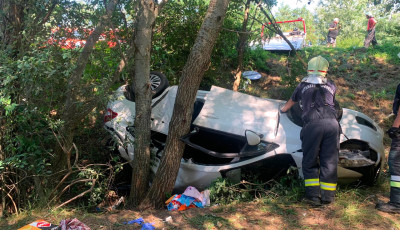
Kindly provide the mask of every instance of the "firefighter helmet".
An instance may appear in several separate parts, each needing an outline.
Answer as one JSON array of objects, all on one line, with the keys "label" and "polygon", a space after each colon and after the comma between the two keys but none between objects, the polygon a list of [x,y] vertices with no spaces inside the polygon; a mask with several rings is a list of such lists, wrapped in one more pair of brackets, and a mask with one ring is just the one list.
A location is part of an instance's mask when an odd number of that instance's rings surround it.
[{"label": "firefighter helmet", "polygon": [[303,77],[302,82],[305,82],[315,84],[326,84],[327,80],[325,76],[326,76],[329,65],[328,61],[324,58],[322,56],[318,56],[311,59],[308,64],[308,74],[304,79]]}]

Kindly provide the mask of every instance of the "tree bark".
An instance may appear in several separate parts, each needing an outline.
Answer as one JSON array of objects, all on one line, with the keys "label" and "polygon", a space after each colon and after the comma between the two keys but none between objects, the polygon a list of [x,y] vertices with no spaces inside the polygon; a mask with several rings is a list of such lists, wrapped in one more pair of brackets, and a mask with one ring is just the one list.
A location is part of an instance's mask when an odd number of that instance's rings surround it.
[{"label": "tree bark", "polygon": [[184,145],[180,140],[181,136],[188,133],[190,129],[191,118],[193,111],[193,106],[198,88],[205,72],[210,64],[210,58],[214,44],[215,44],[226,14],[229,0],[211,0],[209,6],[207,13],[190,54],[183,70],[181,81],[178,90],[172,117],[169,127],[169,131],[166,143],[165,151],[162,157],[160,165],[152,185],[144,200],[140,204],[139,208],[158,208],[162,207],[165,200],[165,194],[171,192],[175,183],[184,149]]},{"label": "tree bark", "polygon": [[[1,199],[0,204],[0,219],[4,216],[5,212],[6,202],[5,181],[3,173],[0,173],[0,195]],[[3,117],[3,111],[1,108],[0,113],[0,161],[3,161],[5,158],[5,154],[3,150],[4,137],[5,133],[5,122],[2,117]]]},{"label": "tree bark", "polygon": [[247,33],[248,16],[250,8],[250,1],[252,0],[248,0],[245,4],[244,16],[242,26],[242,33],[239,34],[239,40],[237,49],[238,55],[238,64],[236,72],[235,80],[233,86],[233,91],[238,91],[241,79],[241,75],[243,70],[243,63],[244,53],[246,45],[248,35]]},{"label": "tree bark", "polygon": [[135,150],[132,174],[131,189],[129,199],[129,204],[138,205],[143,199],[148,188],[150,163],[150,129],[151,103],[152,95],[149,76],[150,76],[150,60],[152,33],[156,17],[155,13],[156,7],[154,0],[139,0],[137,8],[137,17],[134,40],[135,51],[134,64],[134,77],[133,86],[135,90],[135,144],[134,142]]},{"label": "tree bark", "polygon": [[20,34],[23,30],[24,18],[24,5],[21,3],[14,0],[0,0],[0,10],[2,11],[1,18],[0,29],[2,36],[0,40],[2,48],[4,49],[8,47],[11,47],[14,54],[18,52],[17,51],[21,46],[21,38]]}]

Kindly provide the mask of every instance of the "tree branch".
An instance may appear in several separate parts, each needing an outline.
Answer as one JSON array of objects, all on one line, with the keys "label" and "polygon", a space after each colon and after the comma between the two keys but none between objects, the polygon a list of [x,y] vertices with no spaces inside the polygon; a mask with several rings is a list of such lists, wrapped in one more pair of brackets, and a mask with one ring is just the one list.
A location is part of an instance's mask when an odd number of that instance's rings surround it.
[{"label": "tree branch", "polygon": [[54,10],[55,6],[58,4],[58,0],[53,0],[52,4],[47,13],[40,23],[39,26],[41,26],[49,20],[51,14]]},{"label": "tree branch", "polygon": [[[92,184],[91,188],[74,197],[67,201],[56,207],[55,210],[75,200],[79,198],[84,196],[86,194],[92,191],[95,185],[96,179],[92,179]],[[75,183],[82,182],[90,181],[90,179],[85,180],[87,181],[81,180],[82,181],[78,181]]]}]

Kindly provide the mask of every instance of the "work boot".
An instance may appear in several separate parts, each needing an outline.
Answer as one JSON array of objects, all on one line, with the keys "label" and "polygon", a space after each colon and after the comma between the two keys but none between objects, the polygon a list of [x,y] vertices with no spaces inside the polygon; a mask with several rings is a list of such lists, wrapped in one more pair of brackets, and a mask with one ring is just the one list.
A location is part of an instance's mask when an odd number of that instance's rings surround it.
[{"label": "work boot", "polygon": [[313,207],[317,207],[321,206],[321,201],[319,197],[304,197],[302,200],[302,202],[309,205]]},{"label": "work boot", "polygon": [[325,206],[328,206],[332,204],[333,202],[333,200],[321,200],[321,204]]},{"label": "work boot", "polygon": [[333,191],[321,190],[321,204],[327,206],[333,203],[335,195],[335,191]]},{"label": "work boot", "polygon": [[398,204],[389,202],[387,203],[378,203],[375,208],[383,212],[391,213],[395,213],[400,214],[400,204]]}]

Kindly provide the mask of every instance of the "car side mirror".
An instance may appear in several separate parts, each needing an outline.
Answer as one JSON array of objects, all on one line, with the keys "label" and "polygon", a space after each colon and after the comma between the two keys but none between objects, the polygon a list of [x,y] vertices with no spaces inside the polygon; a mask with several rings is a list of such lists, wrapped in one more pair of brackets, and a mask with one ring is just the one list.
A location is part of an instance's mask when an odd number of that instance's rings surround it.
[{"label": "car side mirror", "polygon": [[261,140],[261,138],[264,136],[261,134],[259,134],[255,132],[250,130],[246,130],[245,133],[246,140],[248,145],[253,146],[260,144]]}]

